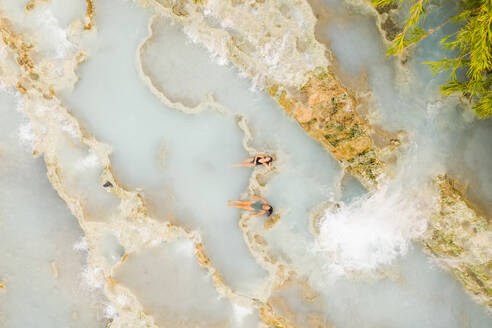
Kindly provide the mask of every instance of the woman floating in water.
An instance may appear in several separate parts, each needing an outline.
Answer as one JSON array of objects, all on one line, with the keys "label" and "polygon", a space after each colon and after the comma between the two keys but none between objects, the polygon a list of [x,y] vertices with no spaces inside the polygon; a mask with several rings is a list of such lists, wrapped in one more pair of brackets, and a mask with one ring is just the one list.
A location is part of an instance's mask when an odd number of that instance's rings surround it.
[{"label": "woman floating in water", "polygon": [[237,166],[254,167],[256,166],[263,165],[270,170],[273,159],[271,156],[261,155],[256,155],[254,158],[250,158],[241,163],[234,165]]},{"label": "woman floating in water", "polygon": [[241,201],[228,201],[228,206],[234,207],[249,211],[256,212],[255,214],[250,214],[251,217],[265,214],[268,216],[272,215],[273,210],[272,206],[271,206],[262,198],[258,196],[254,196],[252,197],[257,200]]}]

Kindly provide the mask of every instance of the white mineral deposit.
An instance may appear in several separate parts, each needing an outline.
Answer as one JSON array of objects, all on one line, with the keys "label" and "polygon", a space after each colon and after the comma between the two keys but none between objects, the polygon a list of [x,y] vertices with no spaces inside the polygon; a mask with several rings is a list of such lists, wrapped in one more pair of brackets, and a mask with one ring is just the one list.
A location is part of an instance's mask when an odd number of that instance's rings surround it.
[{"label": "white mineral deposit", "polygon": [[[409,0],[387,11],[376,11],[369,0],[0,0],[0,309],[0,327],[11,328],[124,328],[234,327],[249,328],[380,328],[491,328],[492,324],[492,119],[478,119],[460,94],[444,95],[439,91],[448,76],[434,73],[423,64],[449,55],[438,40],[456,31],[458,25],[437,30],[398,56],[387,56],[390,34],[404,27]],[[453,5],[436,6],[424,24],[437,25],[459,9]]]}]

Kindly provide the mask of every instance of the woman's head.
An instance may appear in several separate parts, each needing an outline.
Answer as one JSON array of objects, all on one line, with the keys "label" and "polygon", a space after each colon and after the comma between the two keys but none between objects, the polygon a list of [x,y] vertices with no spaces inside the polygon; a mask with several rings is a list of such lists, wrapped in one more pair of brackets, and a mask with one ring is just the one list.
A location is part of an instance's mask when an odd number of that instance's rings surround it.
[{"label": "woman's head", "polygon": [[265,163],[269,163],[273,161],[273,158],[270,156],[265,156],[264,161],[265,159]]},{"label": "woman's head", "polygon": [[264,209],[266,210],[266,215],[269,216],[271,215],[273,211],[273,207],[269,205],[264,206],[268,208]]}]

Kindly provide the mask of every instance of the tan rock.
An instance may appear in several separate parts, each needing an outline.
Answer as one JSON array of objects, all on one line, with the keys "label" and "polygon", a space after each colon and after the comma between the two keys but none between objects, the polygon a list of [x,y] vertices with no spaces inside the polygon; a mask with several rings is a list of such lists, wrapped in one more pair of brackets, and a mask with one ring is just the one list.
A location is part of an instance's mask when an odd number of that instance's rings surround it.
[{"label": "tan rock", "polygon": [[492,250],[490,246],[492,242],[492,231],[489,220],[477,212],[472,204],[465,198],[452,179],[447,176],[440,176],[435,179],[440,191],[440,209],[429,220],[429,225],[427,231],[422,239],[424,246],[442,265],[450,270],[470,293],[474,296],[477,301],[492,308]]}]

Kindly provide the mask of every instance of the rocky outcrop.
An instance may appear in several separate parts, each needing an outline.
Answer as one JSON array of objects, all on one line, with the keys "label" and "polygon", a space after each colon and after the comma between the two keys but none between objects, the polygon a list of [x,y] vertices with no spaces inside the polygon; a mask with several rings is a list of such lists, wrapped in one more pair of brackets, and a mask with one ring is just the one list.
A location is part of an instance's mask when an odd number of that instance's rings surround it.
[{"label": "rocky outcrop", "polygon": [[370,126],[357,112],[357,99],[350,90],[346,88],[330,73],[324,69],[318,69],[303,87],[295,92],[290,92],[285,88],[274,86],[269,89],[270,93],[288,113],[294,117],[307,133],[322,144],[339,162],[346,171],[360,180],[362,184],[370,190],[376,189],[378,182],[385,174],[385,166],[378,156],[378,150],[369,134]]},{"label": "rocky outcrop", "polygon": [[430,217],[428,229],[422,240],[424,246],[444,267],[448,268],[471,294],[482,304],[492,307],[492,251],[491,247],[492,241],[492,232],[489,220],[477,212],[456,186],[455,182],[448,176],[440,176],[436,178],[436,182],[439,187],[440,201],[439,211]]}]

